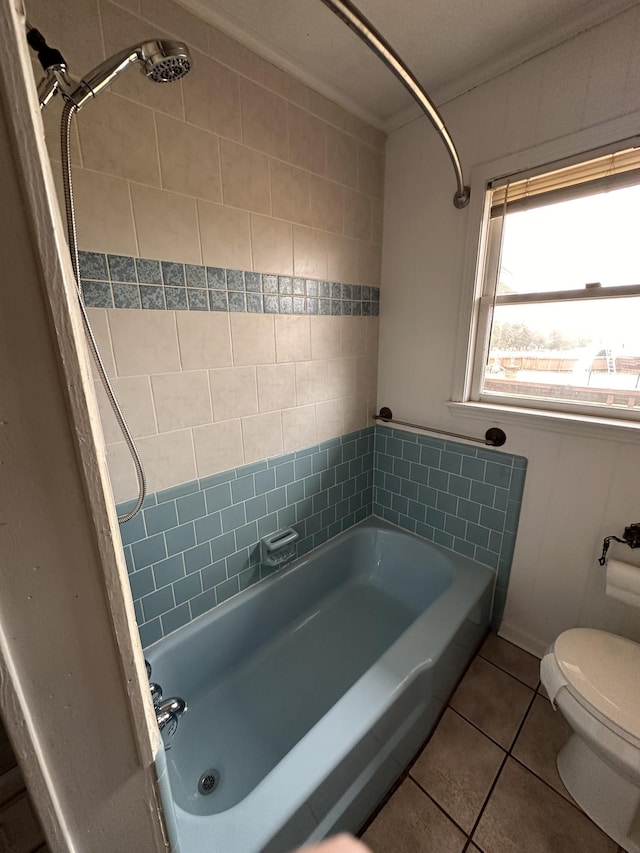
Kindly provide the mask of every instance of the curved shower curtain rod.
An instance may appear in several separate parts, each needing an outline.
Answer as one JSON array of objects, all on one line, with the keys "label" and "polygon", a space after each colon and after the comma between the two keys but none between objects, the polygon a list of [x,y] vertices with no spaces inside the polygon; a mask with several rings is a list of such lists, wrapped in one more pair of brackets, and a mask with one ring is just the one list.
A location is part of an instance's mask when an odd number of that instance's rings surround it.
[{"label": "curved shower curtain rod", "polygon": [[468,205],[470,198],[470,188],[465,185],[461,165],[457,151],[449,133],[437,109],[418,81],[399,56],[383,37],[350,0],[322,0],[322,2],[353,30],[390,69],[398,78],[418,103],[444,142],[453,166],[458,187],[453,200],[455,207],[461,209]]}]

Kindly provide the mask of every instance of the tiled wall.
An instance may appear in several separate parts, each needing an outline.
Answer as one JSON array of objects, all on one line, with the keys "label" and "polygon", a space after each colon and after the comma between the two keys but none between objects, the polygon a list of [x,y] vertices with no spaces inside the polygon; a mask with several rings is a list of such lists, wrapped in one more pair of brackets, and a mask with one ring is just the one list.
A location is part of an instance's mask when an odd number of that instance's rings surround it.
[{"label": "tiled wall", "polygon": [[[141,455],[151,492],[323,441],[365,427],[375,407],[384,135],[169,0],[27,0],[28,17],[65,56],[73,73],[82,74],[134,40],[167,35],[184,40],[191,50],[194,68],[182,81],[157,87],[132,68],[78,113],[72,136],[72,157],[83,289],[102,355]],[[134,470],[101,388],[97,388],[116,502],[136,495]],[[55,179],[60,193],[59,110],[55,101],[42,112]]]},{"label": "tiled wall", "polygon": [[380,292],[378,287],[356,285],[247,271],[88,252],[79,252],[79,265],[84,299],[86,307],[164,310],[189,310],[204,311],[347,316],[378,316]]},{"label": "tiled wall", "polygon": [[[174,487],[148,496],[141,514],[120,526],[142,644],[147,645],[265,577],[259,563],[259,539],[267,534],[292,525],[299,532],[298,555],[303,554],[372,514],[373,450],[373,427],[307,448]],[[121,513],[130,505],[124,504],[117,507]]]},{"label": "tiled wall", "polygon": [[[299,556],[373,514],[486,565],[498,572],[493,622],[499,625],[503,610],[520,507],[526,464],[525,459],[376,426],[297,451],[194,481],[150,495],[141,514],[120,526],[137,617],[144,645],[148,645],[265,577],[259,565],[258,539],[276,530],[293,525],[300,533]],[[121,504],[118,511],[124,512],[131,504]]]},{"label": "tiled wall", "polygon": [[[193,70],[180,81],[158,87],[133,67],[77,115],[72,143],[79,244],[85,250],[366,285],[379,285],[385,135],[365,123],[170,0],[95,0],[26,0],[28,17],[64,55],[73,74],[80,76],[123,47],[155,36],[180,38],[190,47]],[[48,145],[59,187],[59,103],[53,102],[43,113]]]},{"label": "tiled wall", "polygon": [[375,440],[374,513],[397,525],[486,565],[497,571],[497,582],[493,619],[498,625],[503,612],[521,505],[527,461],[524,457],[425,436],[386,427],[377,426]]}]

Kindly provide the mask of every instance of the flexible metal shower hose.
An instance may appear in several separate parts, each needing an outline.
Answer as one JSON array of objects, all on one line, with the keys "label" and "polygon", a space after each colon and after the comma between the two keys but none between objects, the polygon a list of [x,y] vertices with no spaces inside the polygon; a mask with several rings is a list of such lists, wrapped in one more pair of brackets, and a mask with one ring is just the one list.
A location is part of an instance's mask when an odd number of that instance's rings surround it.
[{"label": "flexible metal shower hose", "polygon": [[70,155],[70,131],[73,117],[78,108],[68,101],[62,110],[61,131],[61,146],[62,168],[67,229],[70,254],[84,327],[91,352],[108,399],[133,460],[138,483],[138,498],[134,507],[126,514],[118,517],[118,522],[122,523],[130,520],[137,514],[142,506],[146,492],[146,483],[145,474],[139,454],[106,372],[86,310],[80,282],[76,227]]}]

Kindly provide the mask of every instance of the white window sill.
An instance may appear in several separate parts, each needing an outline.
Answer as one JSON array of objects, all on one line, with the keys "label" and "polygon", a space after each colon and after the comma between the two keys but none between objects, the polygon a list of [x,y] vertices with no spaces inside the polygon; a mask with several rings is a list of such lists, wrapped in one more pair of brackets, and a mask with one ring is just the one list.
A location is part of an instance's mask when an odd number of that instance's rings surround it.
[{"label": "white window sill", "polygon": [[512,424],[532,429],[540,429],[572,435],[578,435],[621,442],[636,443],[640,438],[640,422],[627,420],[603,418],[581,415],[474,402],[448,402],[448,408],[452,414],[486,422],[503,427],[508,424]]}]

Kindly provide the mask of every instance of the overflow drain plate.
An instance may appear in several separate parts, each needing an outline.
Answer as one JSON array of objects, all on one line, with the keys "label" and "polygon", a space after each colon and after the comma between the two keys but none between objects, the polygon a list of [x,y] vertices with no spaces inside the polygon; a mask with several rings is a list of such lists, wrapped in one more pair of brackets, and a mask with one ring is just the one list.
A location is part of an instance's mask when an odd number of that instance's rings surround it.
[{"label": "overflow drain plate", "polygon": [[220,774],[218,770],[214,769],[209,769],[202,773],[198,782],[198,790],[200,794],[205,796],[213,793],[218,788],[220,781]]}]

